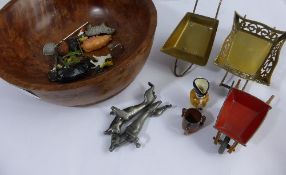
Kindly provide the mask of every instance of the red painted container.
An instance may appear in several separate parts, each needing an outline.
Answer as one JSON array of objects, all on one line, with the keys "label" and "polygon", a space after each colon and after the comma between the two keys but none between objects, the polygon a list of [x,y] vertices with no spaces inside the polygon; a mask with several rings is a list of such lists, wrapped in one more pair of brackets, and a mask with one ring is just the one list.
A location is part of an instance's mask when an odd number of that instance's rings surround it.
[{"label": "red painted container", "polygon": [[268,104],[253,96],[243,91],[236,89],[232,89],[229,94],[220,112],[217,120],[215,126],[216,129],[226,135],[232,139],[245,146],[260,126],[264,120],[268,112],[272,108]]}]

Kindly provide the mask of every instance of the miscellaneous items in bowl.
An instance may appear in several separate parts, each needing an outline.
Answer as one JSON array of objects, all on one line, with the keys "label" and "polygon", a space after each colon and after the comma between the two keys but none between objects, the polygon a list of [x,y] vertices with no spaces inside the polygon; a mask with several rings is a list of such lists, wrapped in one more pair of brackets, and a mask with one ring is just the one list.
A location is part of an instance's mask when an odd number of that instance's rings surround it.
[{"label": "miscellaneous items in bowl", "polygon": [[102,36],[95,36],[88,39],[84,40],[82,46],[81,44],[82,49],[86,52],[90,52],[100,49],[104,47],[110,42],[112,41],[112,36],[110,35],[104,35]]},{"label": "miscellaneous items in bowl", "polygon": [[193,82],[193,88],[190,93],[190,100],[192,105],[196,108],[200,109],[204,108],[207,104],[209,100],[209,92],[208,94],[209,88],[209,81],[204,78],[196,78]]},{"label": "miscellaneous items in bowl", "polygon": [[63,39],[60,41],[64,41],[73,36],[74,36],[79,30],[81,34],[81,30],[82,32],[85,28],[89,23],[90,22],[85,22],[85,23],[71,33]]},{"label": "miscellaneous items in bowl", "polygon": [[62,62],[63,62],[64,67],[70,67],[68,66],[73,65],[79,63],[81,61],[80,58],[76,57],[66,57],[68,58],[64,58]]},{"label": "miscellaneous items in bowl", "polygon": [[110,35],[114,34],[116,30],[105,25],[107,24],[103,23],[101,25],[97,26],[88,25],[87,28],[86,32],[85,30],[85,35],[89,37],[95,36],[98,35],[102,35],[102,34],[106,35]]},{"label": "miscellaneous items in bowl", "polygon": [[124,51],[124,48],[122,44],[118,42],[114,42],[108,45],[108,46],[111,56],[115,58],[119,57]]},{"label": "miscellaneous items in bowl", "polygon": [[84,32],[85,32],[84,28],[82,28],[79,33],[78,36],[80,42],[82,42],[86,40],[87,38],[88,40],[88,36],[86,36]]},{"label": "miscellaneous items in bowl", "polygon": [[204,124],[206,120],[206,118],[199,110],[195,108],[191,108],[187,109],[183,108],[182,113],[183,120],[182,123],[182,128],[184,129],[184,133],[185,135],[189,135],[196,132],[203,127]]},{"label": "miscellaneous items in bowl", "polygon": [[43,55],[48,56],[52,56],[56,55],[57,50],[56,52],[57,45],[54,43],[48,43],[44,45],[43,50]]},{"label": "miscellaneous items in bowl", "polygon": [[69,44],[65,41],[61,42],[57,47],[57,51],[60,56],[63,56],[69,53],[70,49]]},{"label": "miscellaneous items in bowl", "polygon": [[71,51],[76,51],[80,50],[80,44],[78,40],[79,39],[75,37],[71,37],[71,38],[66,39],[67,44],[68,44],[70,52]]},{"label": "miscellaneous items in bowl", "polygon": [[67,83],[71,82],[84,78],[91,73],[91,69],[93,65],[91,64],[89,59],[82,59],[82,60],[71,63],[72,62],[68,63],[67,62],[68,66],[63,66],[60,64],[57,65],[56,69],[52,69],[49,73],[48,76],[50,81],[54,82]]},{"label": "miscellaneous items in bowl", "polygon": [[[154,84],[149,83],[150,88],[145,92],[144,97],[144,101],[137,105],[121,110],[118,108],[113,106],[111,109],[113,111],[109,114],[117,116],[112,122],[110,126],[105,132],[106,135],[111,135],[111,145],[109,149],[111,153],[113,151],[117,148],[126,143],[134,143],[138,149],[141,146],[138,136],[146,120],[152,116],[159,116],[163,114],[166,110],[172,107],[172,105],[167,105],[159,107],[162,103],[162,101],[155,102],[157,97],[154,91]],[[128,125],[124,131],[120,131],[123,125]]]},{"label": "miscellaneous items in bowl", "polygon": [[[54,65],[48,76],[51,82],[58,82],[65,83],[75,81],[85,77],[91,72],[98,73],[103,71],[105,67],[109,67],[114,65],[112,58],[114,57],[118,57],[123,53],[124,48],[120,42],[109,43],[112,41],[112,35],[115,31],[115,29],[108,27],[104,24],[99,25],[94,27],[90,26],[86,28],[87,22],[79,28],[73,32],[64,39],[57,44],[53,43],[48,43],[44,46],[43,51],[44,56],[52,56],[55,60]],[[96,51],[101,49],[109,45],[108,48],[109,52],[107,55],[90,57],[90,52]]]},{"label": "miscellaneous items in bowl", "polygon": [[79,36],[79,41],[82,42],[83,42],[88,39],[88,37],[84,35],[80,35],[82,36]]},{"label": "miscellaneous items in bowl", "polygon": [[93,56],[92,58],[85,56],[82,55],[81,52],[77,51],[75,52],[70,52],[66,55],[63,57],[59,57],[58,60],[61,64],[57,64],[55,68],[50,71],[49,76],[50,81],[55,82],[59,82],[66,83],[78,80],[81,78],[83,78],[87,75],[93,71],[97,73],[102,72],[105,67],[113,66],[113,63],[111,55],[109,54],[105,56],[99,56],[101,57]]},{"label": "miscellaneous items in bowl", "polygon": [[114,65],[113,61],[112,60],[112,56],[109,54],[105,56],[98,56],[100,57],[94,56],[93,55],[93,59],[90,60],[91,64],[95,65],[94,66],[92,69],[96,70],[96,72],[101,72],[105,67],[109,67]]}]

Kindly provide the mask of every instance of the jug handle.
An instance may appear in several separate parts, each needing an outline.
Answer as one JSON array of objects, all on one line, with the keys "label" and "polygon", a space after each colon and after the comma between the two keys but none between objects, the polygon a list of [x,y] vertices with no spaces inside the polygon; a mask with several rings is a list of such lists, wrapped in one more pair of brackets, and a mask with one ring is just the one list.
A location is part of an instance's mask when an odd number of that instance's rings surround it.
[{"label": "jug handle", "polygon": [[202,116],[202,121],[200,122],[200,126],[204,125],[204,124],[206,120],[206,116]]},{"label": "jug handle", "polygon": [[181,117],[184,118],[186,116],[184,116],[187,110],[188,109],[184,108],[182,109],[182,113]]},{"label": "jug handle", "polygon": [[[215,17],[215,19],[217,19],[219,14],[222,3],[223,0],[220,0],[218,5]],[[195,13],[197,8],[198,2],[200,0],[196,0],[193,11],[193,13]]]}]

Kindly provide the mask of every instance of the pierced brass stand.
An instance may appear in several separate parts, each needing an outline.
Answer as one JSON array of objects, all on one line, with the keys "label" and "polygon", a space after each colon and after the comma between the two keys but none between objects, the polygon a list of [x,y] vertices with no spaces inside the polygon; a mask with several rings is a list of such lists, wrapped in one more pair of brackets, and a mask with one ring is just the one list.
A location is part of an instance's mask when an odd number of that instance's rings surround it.
[{"label": "pierced brass stand", "polygon": [[235,13],[233,27],[231,32],[226,39],[219,54],[215,60],[215,64],[220,67],[226,70],[227,72],[221,83],[223,87],[224,81],[228,73],[231,73],[239,77],[247,80],[244,86],[244,90],[247,85],[249,80],[255,81],[261,84],[268,85],[269,87],[270,83],[271,77],[278,62],[281,49],[285,42],[286,38],[286,32],[277,30],[275,27],[273,28],[259,22],[248,19],[246,19],[246,14],[244,17],[239,15],[238,13]]}]

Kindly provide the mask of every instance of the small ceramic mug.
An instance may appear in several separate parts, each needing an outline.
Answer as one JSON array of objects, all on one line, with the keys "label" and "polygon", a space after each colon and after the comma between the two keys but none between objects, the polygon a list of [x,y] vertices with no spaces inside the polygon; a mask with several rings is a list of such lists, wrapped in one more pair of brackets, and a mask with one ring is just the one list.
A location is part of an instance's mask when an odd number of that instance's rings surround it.
[{"label": "small ceramic mug", "polygon": [[200,111],[199,110],[194,108],[186,109],[184,108],[182,111],[182,115],[183,119],[182,126],[185,132],[184,133],[185,135],[189,135],[199,130],[204,124],[206,120],[206,117],[202,115]]}]

